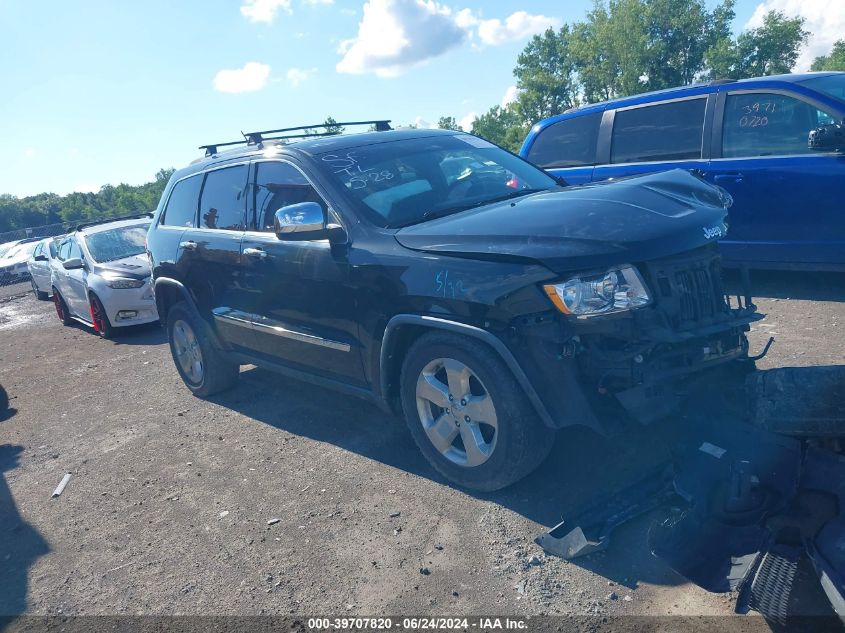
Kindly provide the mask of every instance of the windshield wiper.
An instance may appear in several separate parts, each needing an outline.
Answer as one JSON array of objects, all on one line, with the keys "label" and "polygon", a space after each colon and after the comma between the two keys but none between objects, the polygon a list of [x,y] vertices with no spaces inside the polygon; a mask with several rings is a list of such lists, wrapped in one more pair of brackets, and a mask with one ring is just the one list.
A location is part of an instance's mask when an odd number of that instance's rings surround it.
[{"label": "windshield wiper", "polygon": [[511,199],[548,190],[544,188],[527,188],[516,191],[510,192],[501,196],[469,203],[462,205],[458,205],[441,209],[435,209],[425,212],[422,216],[420,221],[424,221],[446,216],[454,213]]}]

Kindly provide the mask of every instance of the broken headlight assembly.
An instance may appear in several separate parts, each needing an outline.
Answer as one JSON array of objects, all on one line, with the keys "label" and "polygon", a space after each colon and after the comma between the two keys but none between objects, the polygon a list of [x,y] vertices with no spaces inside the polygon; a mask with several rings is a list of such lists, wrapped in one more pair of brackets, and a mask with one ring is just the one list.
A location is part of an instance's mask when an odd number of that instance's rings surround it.
[{"label": "broken headlight assembly", "polygon": [[576,316],[587,316],[622,312],[651,304],[651,298],[638,271],[633,266],[622,266],[598,275],[585,275],[572,278],[564,282],[544,285],[543,289],[557,309],[564,314]]}]

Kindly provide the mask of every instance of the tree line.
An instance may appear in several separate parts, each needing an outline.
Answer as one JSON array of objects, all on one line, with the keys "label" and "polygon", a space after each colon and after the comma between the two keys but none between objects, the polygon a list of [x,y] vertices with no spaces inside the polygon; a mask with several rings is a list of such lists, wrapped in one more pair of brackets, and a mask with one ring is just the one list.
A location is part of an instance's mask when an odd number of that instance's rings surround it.
[{"label": "tree line", "polygon": [[162,169],[155,176],[154,181],[136,186],[126,184],[112,185],[105,185],[97,192],[74,192],[63,196],[53,193],[42,193],[21,198],[7,194],[0,194],[0,233],[28,227],[35,227],[48,224],[61,223],[73,224],[85,220],[139,214],[154,210],[174,169]]},{"label": "tree line", "polygon": [[[518,57],[513,73],[516,80],[517,98],[504,106],[496,105],[473,120],[471,132],[517,152],[532,123],[582,105],[714,79],[738,79],[790,72],[810,34],[804,28],[804,18],[789,18],[781,12],[771,11],[765,15],[760,26],[733,36],[730,26],[735,17],[734,0],[724,0],[710,12],[704,0],[596,0],[585,19],[533,37]],[[813,62],[812,70],[845,70],[845,40],[840,40],[828,56],[819,57]],[[440,117],[438,128],[460,129],[454,117]]]}]

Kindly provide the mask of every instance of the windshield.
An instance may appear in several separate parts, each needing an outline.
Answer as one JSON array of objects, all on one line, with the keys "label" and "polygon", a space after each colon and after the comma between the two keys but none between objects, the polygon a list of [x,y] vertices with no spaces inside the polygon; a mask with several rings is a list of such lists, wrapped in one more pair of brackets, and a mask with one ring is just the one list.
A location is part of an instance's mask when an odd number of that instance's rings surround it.
[{"label": "windshield", "polygon": [[359,210],[375,224],[385,227],[401,227],[489,203],[556,187],[557,182],[542,171],[519,158],[484,140],[470,135],[462,134],[451,136],[444,135],[388,142],[318,155],[320,164],[347,192]]},{"label": "windshield", "polygon": [[145,242],[149,223],[139,225],[127,226],[99,232],[85,236],[85,240],[89,253],[95,262],[109,262],[145,253]]},{"label": "windshield", "polygon": [[823,76],[810,79],[798,82],[807,87],[835,98],[845,103],[845,73],[840,74]]}]

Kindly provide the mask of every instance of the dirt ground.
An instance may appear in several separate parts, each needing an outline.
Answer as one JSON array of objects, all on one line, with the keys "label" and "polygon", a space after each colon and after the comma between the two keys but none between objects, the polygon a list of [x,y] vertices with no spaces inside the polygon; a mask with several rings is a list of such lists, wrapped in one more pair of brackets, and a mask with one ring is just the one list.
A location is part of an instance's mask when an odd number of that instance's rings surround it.
[{"label": "dirt ground", "polygon": [[[647,515],[619,529],[607,551],[571,562],[545,556],[532,539],[584,504],[627,483],[641,469],[666,457],[685,414],[609,441],[579,430],[560,433],[551,458],[528,479],[496,494],[472,495],[449,486],[423,461],[402,422],[365,403],[253,368],[243,368],[239,387],[209,401],[194,399],[178,379],[162,332],[155,326],[132,331],[113,341],[101,340],[83,326],[61,327],[50,303],[0,289],[0,382],[9,393],[15,413],[0,425],[0,614],[418,614],[695,614],[732,614],[733,596],[706,593],[677,575],[649,553],[645,536],[652,519]],[[755,274],[757,305],[768,317],[751,332],[752,350],[760,350],[770,335],[777,340],[760,367],[845,363],[845,275]],[[50,496],[65,473],[73,475],[60,498]]]}]

